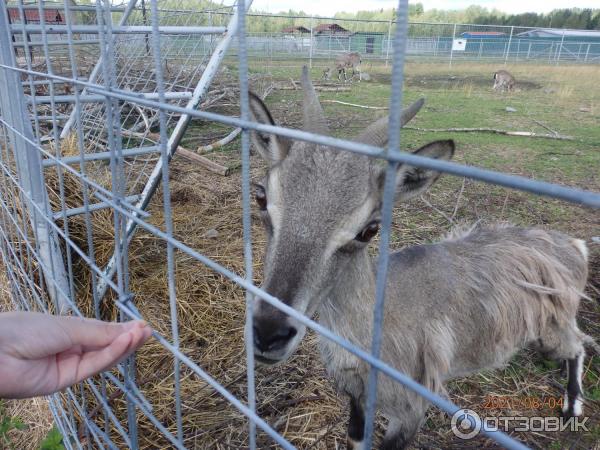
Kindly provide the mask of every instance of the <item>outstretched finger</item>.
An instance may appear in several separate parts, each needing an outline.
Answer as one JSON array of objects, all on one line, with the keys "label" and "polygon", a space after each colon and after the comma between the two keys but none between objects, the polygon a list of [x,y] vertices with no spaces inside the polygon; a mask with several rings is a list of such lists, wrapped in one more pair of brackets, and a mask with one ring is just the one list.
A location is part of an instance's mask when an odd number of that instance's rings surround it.
[{"label": "outstretched finger", "polygon": [[128,356],[140,347],[151,335],[151,329],[146,325],[142,323],[134,327],[129,331],[120,335],[104,349],[85,352],[80,362],[77,372],[77,382],[87,378],[112,367]]},{"label": "outstretched finger", "polygon": [[121,323],[106,322],[98,320],[73,317],[60,317],[60,325],[67,334],[70,340],[73,345],[80,345],[87,350],[100,349],[109,345],[121,335],[138,328],[146,326],[146,322],[138,320]]}]

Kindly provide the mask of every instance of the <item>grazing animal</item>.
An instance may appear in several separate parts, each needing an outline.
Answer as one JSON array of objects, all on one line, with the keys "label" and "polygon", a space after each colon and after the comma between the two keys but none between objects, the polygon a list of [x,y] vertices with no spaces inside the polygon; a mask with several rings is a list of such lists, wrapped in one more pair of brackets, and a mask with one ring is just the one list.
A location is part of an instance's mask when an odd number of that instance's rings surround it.
[{"label": "grazing animal", "polygon": [[508,71],[504,70],[500,70],[495,72],[493,77],[494,81],[493,89],[502,91],[506,90],[507,91],[513,91],[515,83],[515,79]]},{"label": "grazing animal", "polygon": [[[342,73],[344,76],[344,81],[348,82],[347,72],[350,68],[352,72],[351,80],[357,73],[360,82],[362,78],[360,67],[362,61],[360,53],[356,52],[350,52],[338,55],[335,60],[334,67],[338,74],[338,80],[341,80]],[[330,80],[332,75],[333,69],[331,68],[326,68],[323,73],[323,78]]]},{"label": "grazing animal", "polygon": [[[438,243],[408,247],[390,255],[381,354],[383,360],[438,394],[445,395],[445,381],[505,364],[516,352],[532,343],[551,357],[567,361],[569,379],[564,403],[566,415],[582,414],[582,371],[585,345],[593,340],[578,329],[575,317],[587,277],[587,248],[583,242],[558,232],[496,224],[457,230]],[[370,348],[375,291],[376,265],[366,248],[379,229],[385,168],[371,158],[318,144],[296,141],[263,132],[252,132],[253,144],[270,166],[265,177],[255,188],[255,195],[268,236],[262,289],[307,316],[318,314],[318,321],[339,335],[363,348]],[[365,401],[369,364],[324,338],[319,336],[320,353],[339,390],[350,397],[349,448],[362,449]],[[305,334],[307,327],[259,298],[254,309],[253,346],[257,362],[268,364],[281,363],[293,354]],[[424,419],[429,402],[387,377],[379,377],[377,407],[390,420],[383,444],[384,449],[403,449],[417,433]],[[437,172],[402,164],[396,171],[396,197],[401,202],[425,192],[441,174]],[[327,135],[328,128],[319,102],[305,67],[302,75],[303,97],[303,130]],[[355,140],[384,148],[388,142],[388,117],[373,122]],[[454,155],[454,141],[443,140],[430,143],[413,152],[421,156],[448,160]],[[256,96],[251,94],[250,108],[253,120],[270,125],[275,124],[265,104]],[[401,123],[406,124],[420,109],[424,100],[419,100],[402,112]]]}]

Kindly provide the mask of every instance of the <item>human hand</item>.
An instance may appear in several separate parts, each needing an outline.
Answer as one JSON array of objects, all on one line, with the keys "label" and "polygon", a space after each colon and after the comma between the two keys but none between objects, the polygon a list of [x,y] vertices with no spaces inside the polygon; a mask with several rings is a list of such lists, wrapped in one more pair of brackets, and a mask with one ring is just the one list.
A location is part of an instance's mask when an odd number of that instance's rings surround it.
[{"label": "human hand", "polygon": [[29,312],[0,313],[0,398],[24,398],[51,394],[110,368],[139,348],[151,335],[151,328],[144,321],[134,321],[122,323],[104,322],[97,320]]}]

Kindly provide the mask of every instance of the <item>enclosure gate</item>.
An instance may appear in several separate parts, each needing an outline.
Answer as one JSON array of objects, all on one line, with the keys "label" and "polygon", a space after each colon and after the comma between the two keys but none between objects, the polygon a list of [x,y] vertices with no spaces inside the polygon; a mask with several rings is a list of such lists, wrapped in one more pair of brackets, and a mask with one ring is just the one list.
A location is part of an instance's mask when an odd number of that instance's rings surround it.
[{"label": "enclosure gate", "polygon": [[[111,3],[98,1],[94,6],[74,6],[67,0],[60,7],[66,19],[65,25],[44,24],[44,4],[27,5],[17,2],[21,19],[26,9],[38,8],[41,24],[9,23],[6,0],[0,0],[0,218],[1,251],[15,308],[100,317],[106,304],[117,307],[122,321],[140,317],[129,281],[129,242],[137,226],[163,241],[167,261],[168,297],[171,311],[170,336],[153,331],[154,338],[173,356],[174,410],[171,418],[158,418],[142,387],[136,384],[136,362],[133,356],[113,370],[50,397],[50,405],[67,448],[119,448],[138,448],[138,417],[142,414],[169,443],[179,449],[190,445],[182,427],[180,367],[204,381],[249,419],[248,440],[250,448],[256,448],[256,426],[284,448],[294,448],[283,436],[256,414],[253,351],[247,350],[247,402],[242,402],[179,348],[174,253],[180,251],[246,290],[246,335],[252,343],[252,309],[255,295],[371,364],[367,399],[366,444],[371,447],[377,377],[379,371],[418,393],[451,416],[460,409],[379,360],[395,166],[405,163],[598,208],[599,194],[442,161],[428,159],[401,152],[399,131],[408,4],[400,0],[394,38],[389,148],[385,149],[282,127],[262,125],[249,121],[247,60],[245,14],[250,2],[239,1],[230,7],[227,26],[214,26],[212,22],[198,26],[206,16],[160,10],[157,0],[151,0],[149,11],[142,0],[131,0],[116,14]],[[253,285],[250,211],[249,130],[258,130],[386,160],[388,165],[384,195],[372,349],[360,349]],[[243,224],[245,273],[242,277],[174,237],[170,198],[169,163],[192,117],[243,129],[241,143]],[[198,109],[236,32],[238,51],[240,118]],[[93,239],[94,220],[91,211],[108,210],[115,238],[113,255],[104,266],[97,262]],[[162,183],[163,228],[150,224],[147,208],[158,185]],[[67,36],[68,62],[58,68],[54,60],[52,34]],[[75,276],[83,269],[90,272],[92,286],[85,305]],[[498,431],[483,431],[506,448],[521,449],[526,447]],[[124,395],[127,417],[118,417],[110,403],[110,392]],[[78,182],[80,205],[68,202],[68,182]],[[79,48],[96,45],[89,65]],[[83,241],[75,242],[73,226],[84,227]],[[81,24],[83,13],[94,16],[90,24]],[[29,33],[41,34],[40,41],[29,42]],[[17,47],[24,47],[23,57],[15,57]],[[220,39],[204,39],[209,35],[220,35]],[[85,41],[90,33],[99,39]]]}]

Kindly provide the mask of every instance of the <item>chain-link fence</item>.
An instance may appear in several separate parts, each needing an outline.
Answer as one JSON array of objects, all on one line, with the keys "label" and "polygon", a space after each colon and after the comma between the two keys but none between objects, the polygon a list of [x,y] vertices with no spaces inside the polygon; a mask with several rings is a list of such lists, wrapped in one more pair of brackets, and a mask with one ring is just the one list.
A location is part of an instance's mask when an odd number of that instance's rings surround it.
[{"label": "chain-link fence", "polygon": [[[378,359],[381,334],[393,189],[385,190],[372,353],[363,350],[254,285],[250,211],[249,131],[256,130],[386,160],[389,164],[406,163],[599,208],[599,194],[399,152],[399,134],[391,131],[389,150],[303,131],[250,122],[248,108],[248,53],[267,51],[325,57],[359,44],[393,63],[390,130],[399,130],[405,52],[458,57],[444,44],[429,45],[406,20],[407,2],[400,2],[397,26],[379,23],[381,40],[374,43],[354,32],[345,36],[314,36],[317,23],[310,27],[312,37],[281,36],[274,41],[245,32],[255,18],[245,15],[249,2],[229,6],[223,11],[176,11],[159,9],[159,1],[130,0],[124,7],[98,2],[94,5],[74,7],[68,0],[52,6],[37,4],[37,14],[22,20],[33,7],[20,2],[10,6],[0,0],[0,248],[16,308],[124,321],[144,316],[154,325],[155,348],[122,363],[117,368],[50,397],[50,405],[67,448],[186,448],[198,446],[199,439],[215,432],[214,417],[201,416],[206,405],[230,405],[237,413],[231,423],[250,425],[239,432],[250,449],[276,444],[293,449],[281,425],[267,424],[255,403],[254,352],[248,347],[245,362],[230,363],[241,367],[238,378],[218,380],[199,362],[200,358],[216,370],[227,348],[213,348],[194,329],[207,311],[189,307],[187,296],[216,299],[202,308],[219,308],[224,296],[234,295],[237,287],[246,291],[246,324],[236,324],[251,336],[255,295],[371,365],[366,426],[367,448],[372,435],[377,372],[381,372],[452,415],[460,408]],[[243,129],[241,152],[241,224],[231,234],[240,234],[245,267],[230,267],[227,253],[212,256],[190,240],[197,228],[176,236],[173,223],[181,219],[173,213],[171,159],[180,146],[191,119]],[[234,46],[240,73],[232,85],[220,63]],[[511,29],[512,42],[497,48],[487,42],[482,54],[497,52],[499,58],[514,57],[513,48],[520,48]],[[227,99],[242,115],[206,111],[212,99]],[[507,448],[525,448],[499,431],[488,430],[489,436]],[[465,33],[465,28],[435,25],[439,35]],[[238,379],[247,379],[247,389],[234,391],[229,387]],[[199,403],[190,404],[186,399],[199,391],[205,393]],[[67,59],[56,63],[54,50],[60,46]],[[231,205],[218,203],[213,211],[224,213]],[[234,287],[222,290],[215,285],[224,279]],[[184,329],[193,336],[182,344],[179,337]],[[140,274],[153,270],[156,275],[139,282]],[[55,17],[60,12],[58,23],[46,23],[45,17]],[[81,24],[73,11],[86,13]],[[149,286],[145,298],[135,295]],[[201,280],[205,289],[193,290]],[[55,34],[65,41],[55,44]]]},{"label": "chain-link fence", "polygon": [[[509,63],[522,63],[529,62],[543,64],[573,63],[596,64],[600,62],[600,31],[466,24],[409,22],[406,50],[406,57],[438,61],[487,61]],[[248,14],[249,19],[254,25],[248,35],[248,53],[274,59],[307,58],[311,60],[332,59],[344,52],[359,52],[363,59],[390,61],[393,50],[393,37],[396,25],[394,21],[342,20],[343,19],[302,16],[293,17],[272,15],[268,16]],[[270,31],[254,31],[262,28]]]},{"label": "chain-link fence", "polygon": [[[438,61],[488,61],[492,62],[553,64],[568,63],[596,64],[600,62],[600,31],[469,24],[409,22],[406,57]],[[363,59],[389,62],[393,51],[393,37],[396,21],[354,20],[305,16],[288,16],[248,14],[249,26],[247,41],[249,55],[273,60],[298,59],[329,60],[344,52],[359,52]],[[164,10],[164,25],[177,26],[187,22],[205,26],[224,26],[230,19],[233,9],[226,7],[218,10]],[[38,25],[37,32],[14,34],[13,38],[18,54],[23,52],[23,41],[35,42],[40,39],[39,20],[35,5],[23,5],[23,15],[16,6],[9,4],[9,22]],[[96,34],[84,34],[85,26],[93,26],[94,16],[84,7],[72,6],[71,19],[78,24],[74,31],[81,31],[74,42],[80,52],[92,52],[98,43]],[[54,55],[63,54],[62,60],[54,56],[54,61],[66,61],[66,33],[55,33],[47,44],[54,49]],[[46,8],[46,24],[57,26],[65,23],[64,13],[58,9]],[[188,46],[205,48],[215,41],[213,36],[194,36],[185,39]],[[133,20],[141,24],[148,24],[148,13],[141,9]],[[125,11],[124,6],[112,6],[112,15],[116,21]],[[41,46],[29,45],[29,52],[41,54]],[[231,46],[232,56],[238,44],[234,41]],[[181,53],[189,53],[184,46]]]}]

